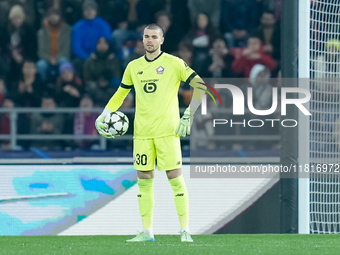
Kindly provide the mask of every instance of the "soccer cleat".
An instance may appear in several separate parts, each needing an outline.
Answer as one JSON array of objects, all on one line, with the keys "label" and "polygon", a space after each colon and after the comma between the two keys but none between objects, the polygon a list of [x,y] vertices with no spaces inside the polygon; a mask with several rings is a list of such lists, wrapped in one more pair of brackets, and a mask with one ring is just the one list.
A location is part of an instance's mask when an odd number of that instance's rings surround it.
[{"label": "soccer cleat", "polygon": [[154,242],[155,240],[156,239],[152,236],[146,233],[142,232],[141,232],[135,237],[131,239],[125,241],[128,242]]},{"label": "soccer cleat", "polygon": [[181,240],[181,242],[193,242],[193,239],[192,239],[190,234],[188,232],[184,231],[183,230],[180,234]]}]

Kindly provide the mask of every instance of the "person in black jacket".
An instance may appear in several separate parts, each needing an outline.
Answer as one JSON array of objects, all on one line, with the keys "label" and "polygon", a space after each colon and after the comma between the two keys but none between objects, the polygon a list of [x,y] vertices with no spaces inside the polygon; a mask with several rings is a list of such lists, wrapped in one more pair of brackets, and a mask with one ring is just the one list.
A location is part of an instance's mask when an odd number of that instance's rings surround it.
[{"label": "person in black jacket", "polygon": [[168,13],[165,11],[160,11],[155,14],[155,23],[159,26],[164,30],[164,37],[165,39],[163,44],[162,45],[162,51],[172,54],[178,50],[178,45],[185,35],[185,31],[181,26],[177,24],[172,21],[172,15]]},{"label": "person in black jacket", "polygon": [[56,89],[58,105],[62,107],[78,107],[81,98],[83,93],[83,88],[82,81],[77,75],[76,77],[75,71],[73,65],[69,62],[65,62],[60,65],[59,70],[59,77],[57,80],[57,84]]},{"label": "person in black jacket", "polygon": [[212,46],[209,50],[209,56],[202,62],[201,67],[196,70],[201,70],[199,74],[203,77],[210,78],[236,78],[237,76],[232,69],[232,63],[235,59],[233,55],[229,54],[229,51],[227,47],[226,43],[223,38],[217,38],[212,42]]},{"label": "person in black jacket", "polygon": [[36,33],[32,27],[28,25],[25,21],[25,14],[22,7],[19,5],[14,5],[9,12],[7,29],[1,33],[1,37],[0,40],[2,40],[1,45],[4,45],[8,52],[10,57],[11,63],[11,72],[9,77],[15,77],[15,74],[19,72],[24,61],[24,59],[29,59],[36,60],[37,48],[37,42]]},{"label": "person in black jacket", "polygon": [[96,47],[96,51],[91,54],[89,58],[85,61],[83,69],[83,78],[86,84],[88,90],[96,87],[95,84],[98,80],[103,72],[107,71],[111,73],[111,77],[110,84],[114,87],[118,88],[121,80],[122,72],[121,68],[121,64],[119,60],[116,56],[110,49],[110,45],[108,41],[104,36],[98,39]]},{"label": "person in black jacket", "polygon": [[40,74],[37,74],[37,69],[34,61],[30,60],[25,60],[22,69],[22,73],[20,74],[20,78],[18,82],[16,87],[16,91],[14,92],[16,105],[23,107],[40,107],[40,98],[45,89],[43,83],[40,78]]},{"label": "person in black jacket", "polygon": [[261,41],[264,46],[263,49],[265,53],[271,55],[276,61],[280,60],[280,51],[281,53],[280,44],[280,25],[276,20],[274,14],[274,13],[267,11],[263,12],[260,22],[262,23],[256,28],[256,30],[252,33],[255,35],[260,38]]},{"label": "person in black jacket", "polygon": [[254,0],[223,0],[221,6],[221,12],[222,14],[220,20],[220,29],[228,43],[229,48],[236,47],[245,47],[247,44],[247,40],[251,32],[255,29],[258,24],[259,16],[259,8],[258,1]]}]

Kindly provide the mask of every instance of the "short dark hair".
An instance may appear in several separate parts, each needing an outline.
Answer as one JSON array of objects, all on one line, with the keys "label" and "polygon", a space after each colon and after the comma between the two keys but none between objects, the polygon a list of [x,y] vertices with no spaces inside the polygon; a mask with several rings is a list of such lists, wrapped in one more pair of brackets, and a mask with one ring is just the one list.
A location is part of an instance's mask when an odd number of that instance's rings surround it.
[{"label": "short dark hair", "polygon": [[162,34],[163,37],[164,35],[164,31],[162,27],[154,23],[148,25],[144,28],[146,29],[155,30],[160,30]]},{"label": "short dark hair", "polygon": [[45,91],[41,97],[41,101],[44,99],[54,99],[52,100],[56,101],[54,97],[48,92],[46,90],[46,93]]},{"label": "short dark hair", "polygon": [[209,44],[209,48],[212,48],[213,44],[217,41],[220,40],[224,42],[227,48],[228,49],[229,49],[229,45],[227,41],[226,41],[224,37],[220,36],[216,36],[218,37],[213,38]]}]

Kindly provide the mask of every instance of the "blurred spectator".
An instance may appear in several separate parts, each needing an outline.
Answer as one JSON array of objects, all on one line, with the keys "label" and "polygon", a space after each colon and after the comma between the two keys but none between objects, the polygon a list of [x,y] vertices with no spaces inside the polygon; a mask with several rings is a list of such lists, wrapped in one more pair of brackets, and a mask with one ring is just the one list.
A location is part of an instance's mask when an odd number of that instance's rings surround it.
[{"label": "blurred spectator", "polygon": [[202,77],[213,78],[235,78],[236,76],[232,69],[232,64],[234,60],[234,56],[230,54],[225,42],[222,38],[218,38],[212,43],[212,47],[209,52],[209,56],[205,62],[203,70],[204,72],[201,73]]},{"label": "blurred spectator", "polygon": [[6,89],[4,77],[0,76],[0,106],[4,105],[3,104],[4,99],[6,95],[6,91],[7,93]]},{"label": "blurred spectator", "polygon": [[190,40],[193,46],[193,51],[192,68],[200,75],[206,72],[205,68],[203,64],[209,55],[209,46],[219,33],[211,26],[209,18],[205,13],[199,13],[197,17],[196,21],[193,25],[186,38],[186,39]]},{"label": "blurred spectator", "polygon": [[191,21],[194,24],[196,22],[198,14],[203,12],[207,14],[211,19],[211,23],[213,27],[217,29],[219,26],[221,10],[221,0],[208,0],[210,1],[204,0],[188,0],[188,7],[190,11]]},{"label": "blurred spectator", "polygon": [[260,21],[261,23],[254,33],[257,37],[259,37],[261,41],[264,46],[263,49],[266,54],[272,55],[274,59],[279,60],[280,58],[281,47],[280,34],[280,24],[276,22],[276,20],[274,14],[270,12],[266,11],[262,14],[262,16]]},{"label": "blurred spectator", "polygon": [[269,12],[274,14],[276,20],[280,20],[281,18],[282,4],[282,0],[258,0],[258,1],[262,6],[262,10],[265,11],[269,11]]},{"label": "blurred spectator", "polygon": [[265,66],[271,70],[274,70],[276,67],[276,62],[271,56],[264,54],[263,49],[263,47],[259,38],[257,37],[250,37],[248,40],[247,48],[244,49],[240,58],[234,60],[233,64],[232,62],[232,67],[234,71],[235,72],[242,75],[243,77],[248,78],[251,70],[255,64],[261,64]]},{"label": "blurred spectator", "polygon": [[69,62],[65,62],[60,65],[59,72],[59,77],[57,83],[57,96],[60,107],[78,107],[83,92],[83,88],[81,79],[75,75],[75,71],[73,65]]},{"label": "blurred spectator", "polygon": [[[167,9],[167,5],[171,4],[170,1],[164,0],[98,0],[99,8],[101,16],[110,24],[113,29],[123,29],[133,31],[133,30],[142,31],[145,25],[152,23],[154,15],[159,11]],[[186,2],[184,1],[176,1],[179,2]]]},{"label": "blurred spectator", "polygon": [[176,55],[182,59],[190,66],[192,65],[193,49],[192,44],[187,40],[183,40],[179,43],[178,50],[178,54]]},{"label": "blurred spectator", "polygon": [[207,113],[206,115],[198,114],[195,115],[195,120],[191,128],[191,134],[190,149],[200,149],[204,150],[211,149],[215,149],[215,142],[212,140],[208,140],[214,135],[215,131],[215,127],[211,124],[213,120],[213,115],[212,117],[211,113]]},{"label": "blurred spectator", "polygon": [[272,87],[269,82],[270,76],[270,71],[268,68],[261,64],[256,64],[251,70],[249,79],[249,83],[250,83],[253,89],[253,105],[255,109],[260,110],[266,110],[271,108],[272,104]]},{"label": "blurred spectator", "polygon": [[[118,50],[122,47],[129,41],[139,41],[142,37],[145,26],[153,22],[160,24],[165,27],[164,31],[168,29],[168,23],[171,23],[170,34],[172,34],[170,40],[174,39],[175,43],[169,43],[169,45],[178,43],[180,39],[186,33],[190,26],[189,13],[187,4],[187,0],[176,1],[160,0],[112,0],[102,2],[107,2],[107,5],[112,5],[101,13],[107,13],[106,20],[117,20],[113,23],[109,22],[114,30],[112,34],[116,44],[116,50]],[[164,51],[169,52],[174,50],[172,48],[168,49],[166,44]],[[157,21],[159,17],[164,15],[168,17],[160,17],[161,21]],[[168,45],[169,38],[164,42]],[[118,9],[113,8],[116,4]],[[114,15],[117,11],[120,14]],[[109,2],[114,2],[114,4],[109,4]],[[176,31],[181,34],[176,35]]]},{"label": "blurred spectator", "polygon": [[[29,60],[25,60],[22,69],[18,83],[16,85],[16,91],[13,91],[14,98],[17,106],[20,107],[39,107],[41,103],[40,100],[41,95],[45,89],[43,84],[37,71],[34,61]],[[30,126],[26,123],[30,123],[31,113],[22,113],[18,115],[18,119],[17,130],[18,134],[30,134]],[[29,141],[18,141],[18,143],[25,148],[28,148],[30,143]]]},{"label": "blurred spectator", "polygon": [[86,84],[87,89],[91,88],[96,86],[96,83],[102,73],[106,70],[111,72],[111,78],[110,84],[114,87],[118,87],[120,83],[122,74],[121,65],[119,60],[114,53],[110,51],[110,47],[109,43],[106,38],[102,37],[97,41],[96,51],[90,55],[90,57],[85,61],[83,71],[83,77]]},{"label": "blurred spectator", "polygon": [[128,20],[128,22],[133,23],[137,23],[138,21],[138,19],[137,6],[140,1],[141,0],[127,0],[127,1],[129,4]]},{"label": "blurred spectator", "polygon": [[105,70],[99,77],[97,81],[97,86],[92,88],[88,91],[91,95],[94,100],[95,105],[98,107],[105,107],[107,103],[115,92],[116,92],[116,88],[114,88],[110,87],[110,83],[112,79],[112,74],[109,70]]},{"label": "blurred spectator", "polygon": [[36,33],[32,27],[28,25],[25,21],[26,16],[23,9],[20,5],[16,5],[11,8],[9,15],[9,23],[6,31],[3,32],[0,40],[3,40],[2,45],[6,45],[9,51],[11,60],[11,70],[10,77],[16,77],[16,73],[20,71],[21,65],[25,59],[36,59],[37,47]]},{"label": "blurred spectator", "polygon": [[[4,113],[0,115],[0,134],[6,135],[10,134],[10,113]],[[2,106],[4,108],[14,108],[15,106],[15,104],[11,97],[7,97],[5,98],[4,98]],[[1,149],[4,150],[9,150],[11,149],[10,142],[9,140],[1,140]]]},{"label": "blurred spectator", "polygon": [[[114,39],[116,51],[123,51],[123,48],[127,46],[126,44],[131,44],[131,42],[134,42],[142,39],[143,30],[136,30],[128,29],[128,25],[125,21],[124,23],[120,23],[118,28],[113,31],[112,36]],[[126,54],[123,52],[120,54],[124,55],[120,58],[122,59],[126,58]]]},{"label": "blurred spectator", "polygon": [[181,40],[184,36],[185,32],[182,27],[179,27],[172,23],[172,19],[171,14],[168,13],[164,11],[160,11],[155,14],[155,16],[156,24],[163,28],[164,32],[164,42],[162,45],[162,51],[163,51],[167,53],[173,53],[177,51],[178,45]]},{"label": "blurred spectator", "polygon": [[[270,83],[270,77],[271,73],[268,68],[261,64],[256,64],[251,70],[249,80],[249,82],[253,90],[252,95],[252,103],[253,107],[257,110],[269,110],[272,106],[272,86]],[[258,135],[277,135],[279,132],[278,127],[273,127],[269,125],[265,125],[260,128],[251,128],[247,127],[242,130],[242,134],[251,135],[251,134]],[[259,148],[263,147],[268,148],[272,147],[275,143],[272,141],[258,141],[249,143],[245,142],[244,144],[252,147]],[[264,123],[265,119],[277,119],[278,117],[275,113],[268,116],[256,116],[252,114],[248,114],[250,119],[254,118],[261,119]]]},{"label": "blurred spectator", "polygon": [[257,2],[256,0],[222,0],[221,11],[222,15],[221,16],[220,25],[220,29],[227,41],[229,47],[245,47],[250,32],[258,25],[259,13]]},{"label": "blurred spectator", "polygon": [[128,21],[127,20],[129,9],[129,2],[125,0],[98,0],[99,10],[100,16],[108,22],[112,29],[116,29],[119,27],[119,23]]},{"label": "blurred spectator", "polygon": [[15,96],[15,101],[18,106],[23,107],[36,107],[40,106],[40,96],[44,89],[44,85],[40,79],[40,77],[37,73],[37,68],[36,70],[35,62],[29,60],[25,60],[22,69],[22,73],[17,85],[17,90],[18,91],[14,92]]},{"label": "blurred spectator", "polygon": [[[52,7],[60,10],[61,8],[61,2],[65,2],[65,0],[28,0],[34,2],[34,8],[33,6],[35,13],[35,27],[37,31],[42,27],[44,18],[45,18],[48,11],[48,10],[52,8]],[[20,1],[22,0],[18,0]]]},{"label": "blurred spectator", "polygon": [[136,42],[136,46],[133,53],[128,57],[126,61],[124,61],[124,68],[126,68],[126,67],[130,61],[131,61],[138,58],[143,56],[145,53],[145,51],[143,43],[141,40],[139,40]]},{"label": "blurred spectator", "polygon": [[[63,117],[61,114],[50,112],[46,113],[36,113],[32,114],[31,125],[31,134],[43,134],[45,135],[50,134],[62,134],[63,122]],[[45,150],[48,149],[60,149],[61,145],[60,141],[56,140],[34,140],[31,145],[31,147],[35,147],[40,148]],[[41,102],[41,109],[52,109],[56,108],[56,104],[53,98],[47,95],[44,95]]]},{"label": "blurred spectator", "polygon": [[194,47],[199,48],[205,48],[207,49],[214,39],[218,36],[218,32],[211,24],[209,16],[205,13],[204,12],[200,12],[196,17],[196,19],[190,31],[189,30],[188,38],[192,40],[192,43]]},{"label": "blurred spectator", "polygon": [[38,71],[44,81],[49,80],[55,80],[57,76],[58,66],[60,63],[68,61],[70,58],[71,30],[71,27],[64,22],[63,21],[59,9],[50,9],[47,14],[46,18],[42,27],[38,32],[38,55],[40,59],[37,64]]},{"label": "blurred spectator", "polygon": [[127,0],[122,11],[126,11],[126,15],[117,26],[113,26],[117,29],[114,30],[112,35],[115,40],[116,48],[119,49],[123,46],[125,42],[130,41],[136,41],[141,39],[143,32],[143,30],[147,24],[151,23],[150,10],[150,1],[140,0]]},{"label": "blurred spectator", "polygon": [[37,0],[11,0],[12,4],[12,6],[17,4],[21,5],[23,9],[26,16],[26,22],[36,30],[38,24],[39,27],[40,25],[40,20],[37,20],[35,8],[35,1]]},{"label": "blurred spectator", "polygon": [[[216,90],[221,99],[222,105],[214,103],[212,99],[207,101],[207,106],[212,115],[212,119],[233,119],[234,122],[243,121],[240,117],[232,114],[233,100],[233,96],[230,90],[225,89],[221,88],[216,88]],[[225,125],[215,125],[213,133],[215,135],[232,135],[232,136],[236,135],[238,125],[230,125],[229,123]],[[231,149],[235,141],[215,140],[214,144],[217,148],[226,149]],[[226,79],[221,78],[208,79],[208,84],[224,84]],[[241,88],[241,84],[243,83],[242,79],[233,79],[232,84]]]},{"label": "blurred spectator", "polygon": [[[165,10],[170,3],[166,0],[126,0],[122,2],[121,0],[110,0],[116,4],[119,9],[113,10],[114,6],[109,9],[113,11],[108,10],[103,11],[108,14],[104,16],[109,16],[107,20],[115,20],[114,24],[109,22],[114,30],[112,34],[115,42],[116,50],[119,50],[123,47],[128,45],[130,41],[137,41],[141,39],[143,35],[143,31],[145,26],[153,22],[153,18],[157,12]],[[118,12],[120,13],[116,15],[111,14]],[[126,59],[126,57],[122,57],[121,59]]]},{"label": "blurred spectator", "polygon": [[[75,113],[74,117],[73,130],[73,134],[78,135],[93,135],[97,134],[97,131],[94,124],[96,119],[99,115],[97,113],[85,112],[77,112],[79,113]],[[81,109],[92,109],[94,105],[92,98],[87,95],[84,95],[80,101],[80,105],[79,105]],[[77,146],[81,149],[86,149],[90,148],[93,143],[93,141],[89,140],[76,140]]]},{"label": "blurred spectator", "polygon": [[[172,19],[175,26],[180,28],[183,29],[185,34],[190,30],[191,20],[190,16],[191,10],[189,12],[188,1],[189,0],[183,0],[179,1],[166,1],[168,6],[164,9],[166,10],[170,10],[170,12],[173,18]],[[193,18],[197,16],[193,15]]]},{"label": "blurred spectator", "polygon": [[211,64],[208,68],[209,72],[211,73],[211,77],[216,78],[232,78],[236,77],[236,76],[232,69],[232,62],[234,61],[234,57],[230,54],[228,54],[229,51],[225,42],[222,38],[215,40],[212,45],[212,47],[210,51],[211,60]]},{"label": "blurred spectator", "polygon": [[79,21],[73,26],[72,37],[72,51],[75,56],[82,60],[87,60],[91,53],[95,51],[97,42],[100,37],[105,37],[109,42],[111,38],[111,29],[108,23],[103,19],[97,15],[97,11],[98,7],[96,2],[93,0],[85,0],[82,6],[84,18]]},{"label": "blurred spectator", "polygon": [[6,17],[8,17],[8,13],[9,13],[11,8],[15,5],[19,5],[22,7],[26,17],[26,23],[33,27],[35,27],[37,19],[36,20],[35,14],[35,10],[34,6],[35,4],[35,0],[0,0],[0,26],[4,26],[6,23]]},{"label": "blurred spectator", "polygon": [[60,9],[62,12],[62,16],[65,20],[66,23],[71,26],[75,24],[77,22],[82,18],[82,3],[85,1],[81,0],[62,0],[58,2],[60,3]]}]

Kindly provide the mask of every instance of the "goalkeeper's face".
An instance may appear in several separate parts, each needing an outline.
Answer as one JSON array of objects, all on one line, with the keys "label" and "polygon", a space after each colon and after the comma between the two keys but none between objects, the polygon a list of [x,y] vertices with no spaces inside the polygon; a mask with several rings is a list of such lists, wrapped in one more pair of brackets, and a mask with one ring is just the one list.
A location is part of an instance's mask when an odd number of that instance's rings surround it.
[{"label": "goalkeeper's face", "polygon": [[152,53],[158,50],[159,49],[161,44],[163,44],[164,40],[164,38],[162,33],[163,32],[158,29],[145,29],[144,31],[143,40],[143,44],[145,49],[148,53]]}]

